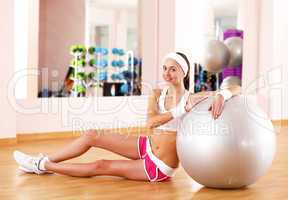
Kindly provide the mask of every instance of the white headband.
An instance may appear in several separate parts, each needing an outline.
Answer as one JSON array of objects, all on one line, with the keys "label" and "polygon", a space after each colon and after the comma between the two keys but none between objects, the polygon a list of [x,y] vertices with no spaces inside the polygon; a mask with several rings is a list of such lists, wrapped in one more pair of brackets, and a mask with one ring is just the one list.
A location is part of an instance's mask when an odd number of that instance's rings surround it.
[{"label": "white headband", "polygon": [[164,66],[165,61],[168,59],[172,59],[174,60],[179,64],[183,71],[185,76],[187,75],[188,71],[189,68],[186,60],[180,55],[174,52],[170,52],[172,53],[169,53],[164,57],[162,61],[162,62]]}]

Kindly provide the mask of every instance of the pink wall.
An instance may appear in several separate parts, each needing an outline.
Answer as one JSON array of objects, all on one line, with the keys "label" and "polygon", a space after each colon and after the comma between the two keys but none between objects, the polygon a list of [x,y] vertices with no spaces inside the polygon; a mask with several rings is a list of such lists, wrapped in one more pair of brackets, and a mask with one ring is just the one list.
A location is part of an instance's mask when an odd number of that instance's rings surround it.
[{"label": "pink wall", "polygon": [[[268,77],[268,85],[270,89],[271,107],[270,109],[272,117],[278,119],[288,119],[288,61],[287,57],[288,47],[288,11],[287,13],[288,1],[286,0],[273,0],[273,6],[271,7],[273,15],[273,29],[270,31],[273,36],[273,67],[269,69]],[[269,24],[265,22],[265,26],[269,26]]]},{"label": "pink wall", "polygon": [[175,0],[142,0],[140,3],[141,22],[140,20],[141,28],[140,32],[141,48],[141,52],[143,60],[143,64],[142,77],[143,85],[142,94],[149,94],[150,90],[162,84],[161,62],[164,55],[169,52],[175,50]]},{"label": "pink wall", "polygon": [[271,92],[267,83],[268,79],[267,80],[270,70],[274,68],[273,63],[274,52],[273,45],[274,39],[273,29],[274,25],[273,6],[273,0],[267,0],[259,2],[259,10],[260,8],[259,17],[259,44],[258,48],[259,52],[258,71],[257,75],[258,91],[258,101],[262,106],[265,110],[268,115],[272,118],[279,118],[275,116],[275,112],[279,112],[274,109],[273,112],[271,109],[275,100],[275,99],[271,98]]},{"label": "pink wall", "polygon": [[[51,81],[59,81],[62,83],[67,72],[68,66],[71,59],[69,52],[69,47],[73,44],[81,44],[85,43],[85,0],[40,0],[40,14],[39,35],[40,33],[39,42],[39,63],[40,69],[47,67],[49,70],[49,74],[48,78],[49,82],[49,86],[51,89]],[[56,70],[59,72],[58,76],[54,77],[51,75],[52,70]],[[42,86],[41,77],[39,79],[39,89]]]},{"label": "pink wall", "polygon": [[243,68],[242,87],[244,92],[251,94],[256,92],[255,87],[257,87],[257,82],[255,82],[257,77],[258,71],[259,60],[258,55],[259,49],[258,51],[259,45],[259,17],[260,9],[259,4],[260,0],[256,0],[252,1],[248,0],[243,0],[239,2],[240,15],[243,19],[241,20],[242,22],[240,29],[244,29],[243,56]]},{"label": "pink wall", "polygon": [[140,27],[140,39],[141,53],[143,60],[142,69],[143,67],[142,74],[142,94],[149,94],[152,88],[157,85],[158,72],[157,65],[159,56],[158,53],[158,0],[141,0],[140,3],[140,22],[141,26]]},{"label": "pink wall", "polygon": [[0,138],[11,138],[15,137],[16,133],[16,122],[15,111],[11,107],[8,101],[7,94],[7,87],[8,83],[12,76],[14,71],[14,1],[8,0],[1,0],[0,13],[1,13],[0,22],[1,31],[0,32],[0,45],[1,43],[0,52],[1,57],[0,62],[0,66],[1,70],[0,77],[1,82],[0,87],[0,108],[1,112],[0,119]]},{"label": "pink wall", "polygon": [[158,9],[159,17],[158,38],[158,55],[159,55],[157,67],[158,71],[158,82],[162,83],[163,82],[162,73],[162,66],[161,68],[163,58],[166,54],[175,50],[175,0],[159,0],[159,11]]}]

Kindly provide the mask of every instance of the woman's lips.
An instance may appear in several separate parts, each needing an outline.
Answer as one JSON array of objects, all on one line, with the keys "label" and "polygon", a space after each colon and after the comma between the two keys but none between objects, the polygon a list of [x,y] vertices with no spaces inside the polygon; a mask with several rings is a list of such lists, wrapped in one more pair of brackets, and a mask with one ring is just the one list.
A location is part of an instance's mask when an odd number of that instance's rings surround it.
[{"label": "woman's lips", "polygon": [[164,80],[167,81],[171,81],[173,79],[166,77],[164,77]]}]

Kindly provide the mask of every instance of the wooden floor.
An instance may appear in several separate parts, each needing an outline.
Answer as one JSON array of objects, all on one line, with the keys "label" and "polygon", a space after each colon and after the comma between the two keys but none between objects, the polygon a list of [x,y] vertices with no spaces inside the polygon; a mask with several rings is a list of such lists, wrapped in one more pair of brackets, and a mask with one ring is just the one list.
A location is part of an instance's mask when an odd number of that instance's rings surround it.
[{"label": "wooden floor", "polygon": [[[62,146],[71,140],[44,141],[29,143],[23,143],[16,146],[5,146],[0,147],[0,200],[8,200],[13,199],[18,200],[71,199],[75,200],[94,199],[177,199],[210,200],[219,199],[224,200],[228,199],[255,200],[288,200],[288,127],[282,128],[278,136],[278,150],[276,158],[272,167],[269,172],[256,183],[245,189],[237,190],[218,190],[206,188],[196,183],[187,176],[181,167],[175,177],[171,182],[159,183],[138,182],[134,181],[124,180],[120,178],[108,177],[82,178],[76,178],[57,175],[51,175],[39,176],[19,173],[16,163],[12,159],[12,153],[14,149],[19,149],[29,153],[46,152],[50,152]],[[103,150],[93,149],[83,156],[73,161],[85,162],[101,158],[118,159],[118,156]]]}]

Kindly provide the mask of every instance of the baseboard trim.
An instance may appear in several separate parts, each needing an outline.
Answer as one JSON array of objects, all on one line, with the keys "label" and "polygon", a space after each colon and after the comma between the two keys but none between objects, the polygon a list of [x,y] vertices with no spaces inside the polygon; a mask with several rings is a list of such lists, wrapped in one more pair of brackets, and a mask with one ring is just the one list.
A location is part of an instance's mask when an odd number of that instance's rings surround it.
[{"label": "baseboard trim", "polygon": [[74,138],[79,137],[80,133],[78,132],[50,132],[48,133],[33,133],[17,134],[17,141],[18,143],[25,142],[33,141],[46,140],[59,139]]},{"label": "baseboard trim", "polygon": [[17,138],[1,138],[0,141],[0,146],[11,145],[16,145],[17,143]]},{"label": "baseboard trim", "polygon": [[[47,140],[66,139],[72,138],[76,138],[80,136],[82,132],[80,131],[69,131],[65,132],[58,132],[38,133],[18,133],[16,137],[17,138],[6,138],[0,139],[0,146],[3,145],[13,145],[19,143],[35,141]],[[145,127],[126,127],[128,128],[108,129],[102,129],[98,130],[100,134],[101,133],[115,133],[129,135],[129,134],[134,135],[140,134],[144,132],[147,133],[149,130]]]},{"label": "baseboard trim", "polygon": [[288,126],[288,119],[284,119],[286,120],[272,120],[273,125],[276,126],[282,126],[280,127]]}]

